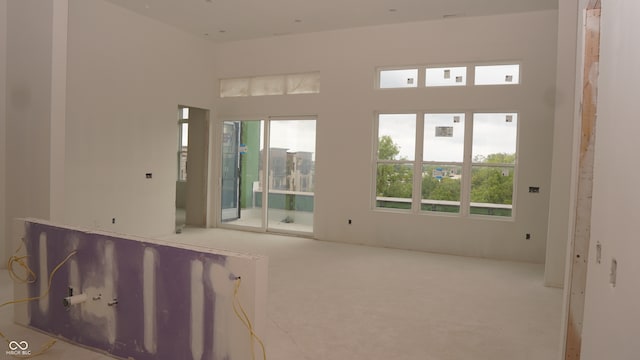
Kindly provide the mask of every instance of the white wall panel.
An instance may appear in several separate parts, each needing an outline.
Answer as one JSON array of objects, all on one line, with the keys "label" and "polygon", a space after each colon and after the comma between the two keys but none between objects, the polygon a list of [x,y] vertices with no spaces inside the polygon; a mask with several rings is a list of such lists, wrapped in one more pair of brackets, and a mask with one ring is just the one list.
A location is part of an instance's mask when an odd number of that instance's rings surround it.
[{"label": "white wall panel", "polygon": [[[364,28],[225,43],[216,46],[216,71],[221,78],[314,71],[320,71],[321,92],[317,95],[286,96],[255,98],[223,98],[217,102],[218,121],[263,115],[317,115],[316,212],[315,228],[318,239],[476,256],[542,262],[545,258],[553,139],[557,22],[557,11],[547,11],[513,15],[454,19]],[[374,115],[376,111],[391,112],[409,110],[442,111],[518,111],[520,123],[519,165],[517,179],[517,214],[514,221],[486,220],[459,217],[403,214],[373,211],[371,204],[373,181],[372,155]],[[472,63],[486,64],[493,61],[514,61],[521,64],[521,85],[457,88],[375,89],[376,68],[419,65],[445,66],[449,64]],[[540,186],[540,194],[528,194],[528,186]],[[525,233],[532,233],[532,240],[525,240]]]}]

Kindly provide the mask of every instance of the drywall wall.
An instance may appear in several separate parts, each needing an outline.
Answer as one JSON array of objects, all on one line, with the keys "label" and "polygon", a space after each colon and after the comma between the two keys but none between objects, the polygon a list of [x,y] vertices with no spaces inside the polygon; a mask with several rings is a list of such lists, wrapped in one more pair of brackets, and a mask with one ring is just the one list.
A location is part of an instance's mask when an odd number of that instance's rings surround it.
[{"label": "drywall wall", "polygon": [[[263,257],[182,246],[146,239],[126,237],[110,233],[89,231],[26,219],[22,228],[29,268],[38,276],[37,282],[30,284],[16,284],[16,293],[33,298],[41,297],[49,289],[46,296],[16,308],[15,319],[18,323],[39,329],[55,336],[123,358],[144,360],[195,359],[250,359],[252,339],[249,331],[234,312],[241,304],[257,333],[265,333],[266,303],[267,259]],[[236,286],[238,296],[234,297]]]},{"label": "drywall wall", "polygon": [[[176,154],[178,137],[177,110],[179,104],[210,110],[214,97],[213,48],[210,42],[196,38],[172,27],[141,16],[101,0],[71,0],[69,4],[69,17],[65,181],[65,222],[73,224],[138,235],[166,234],[174,231],[175,209]],[[146,179],[146,173],[152,173],[152,179]]]},{"label": "drywall wall", "polygon": [[0,268],[6,268],[8,254],[10,250],[10,242],[4,240],[8,238],[6,230],[7,224],[5,214],[5,207],[6,203],[5,190],[6,169],[5,165],[6,145],[6,67],[7,17],[7,0],[0,0]]},{"label": "drywall wall", "polygon": [[196,108],[190,108],[189,115],[189,131],[187,163],[187,177],[185,198],[186,220],[187,225],[202,227],[206,227],[207,221],[207,187],[209,144],[210,139],[209,134],[209,126],[208,111]]},{"label": "drywall wall", "polygon": [[558,20],[558,32],[556,94],[553,139],[553,152],[551,174],[551,192],[549,210],[547,243],[545,267],[545,284],[548,286],[563,287],[564,281],[567,247],[572,232],[574,221],[573,213],[574,201],[572,187],[574,136],[574,130],[576,122],[576,76],[579,76],[576,64],[578,24],[578,0],[559,1]]},{"label": "drywall wall", "polygon": [[[640,3],[634,0],[602,1],[600,68],[598,92],[598,115],[596,129],[593,200],[592,205],[591,236],[583,329],[583,335],[581,359],[587,360],[608,359],[636,359],[640,350],[640,344],[632,339],[640,332],[640,313],[637,308],[640,301],[640,289],[637,285],[640,274],[640,263],[637,259],[640,249],[640,243],[637,238],[640,230],[636,215],[640,212],[640,192],[637,188],[640,172],[636,165],[639,149],[637,135],[640,131],[640,124],[637,120],[637,85],[640,81],[638,66],[640,62],[640,49],[637,45],[636,37],[640,30],[636,15],[640,13]],[[611,262],[614,258],[617,262],[617,279],[615,287],[610,283]],[[597,263],[597,243],[602,245],[601,263]]]},{"label": "drywall wall", "polygon": [[52,43],[51,52],[51,89],[50,112],[50,176],[49,183],[50,195],[49,206],[50,210],[49,219],[53,221],[62,221],[64,217],[65,185],[65,160],[66,148],[65,144],[66,114],[66,96],[67,92],[66,85],[67,76],[68,0],[53,1],[51,39]]},{"label": "drywall wall", "polygon": [[[31,216],[48,219],[50,214],[50,171],[51,167],[50,148],[52,91],[52,38],[54,2],[31,0],[7,2],[6,93],[6,169],[10,169],[6,174],[5,226],[14,217]],[[6,226],[5,231],[6,237],[10,235],[10,228]]]},{"label": "drywall wall", "polygon": [[[318,115],[317,132],[315,234],[318,239],[476,256],[543,262],[545,257],[553,139],[557,22],[557,10],[513,15],[455,19],[384,26],[225,43],[217,45],[215,67],[219,78],[320,71],[321,91],[319,95],[275,96],[218,99],[216,106],[217,124],[228,119],[258,119],[270,115]],[[519,164],[516,189],[517,215],[514,221],[421,214],[417,215],[372,210],[373,165],[372,159],[374,113],[381,112],[422,110],[431,111],[498,111],[507,109],[520,112]],[[511,60],[522,62],[522,84],[516,87],[484,87],[378,90],[374,88],[376,67],[427,64],[440,65]],[[528,194],[528,186],[540,186],[540,194]],[[532,233],[532,240],[525,240],[525,233]]]}]

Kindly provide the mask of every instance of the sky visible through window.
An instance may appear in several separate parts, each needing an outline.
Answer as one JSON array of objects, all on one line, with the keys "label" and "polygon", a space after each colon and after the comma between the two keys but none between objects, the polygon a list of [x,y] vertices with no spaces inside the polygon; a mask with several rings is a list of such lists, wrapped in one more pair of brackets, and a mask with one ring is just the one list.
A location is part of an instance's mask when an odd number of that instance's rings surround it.
[{"label": "sky visible through window", "polygon": [[[315,158],[315,151],[316,139],[315,130],[316,120],[271,120],[270,125],[270,148],[283,148],[288,149],[288,152],[297,152],[302,151],[314,153],[313,158]],[[261,147],[263,147],[262,140],[261,141]]]},{"label": "sky visible through window", "polygon": [[[425,114],[424,142],[423,161],[451,162],[463,162],[465,113],[451,113],[449,114]],[[499,153],[516,154],[517,126],[518,117],[516,113],[477,113],[472,116],[474,120],[473,137],[473,157]],[[389,135],[400,151],[395,160],[414,160],[416,143],[416,114],[379,114],[379,123],[378,138]],[[436,127],[452,127],[452,136],[436,136]]]}]

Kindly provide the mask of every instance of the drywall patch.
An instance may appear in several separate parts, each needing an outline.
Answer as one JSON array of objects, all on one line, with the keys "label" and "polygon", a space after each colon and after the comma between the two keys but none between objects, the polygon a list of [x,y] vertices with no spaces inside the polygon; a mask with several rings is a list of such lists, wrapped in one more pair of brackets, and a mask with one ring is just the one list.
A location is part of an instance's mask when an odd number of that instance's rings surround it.
[{"label": "drywall patch", "polygon": [[204,312],[204,295],[203,272],[203,266],[202,262],[198,260],[191,261],[191,291],[190,295],[191,299],[191,348],[193,360],[200,360],[204,352],[204,320],[202,316]]},{"label": "drywall patch", "polygon": [[[44,294],[47,290],[48,284],[46,280],[49,276],[47,262],[47,234],[43,232],[39,234],[38,242],[39,248],[38,255],[39,253],[39,279],[42,279],[39,282],[40,294]],[[41,298],[38,302],[39,309],[42,314],[48,314],[48,307],[49,303],[45,298]]]},{"label": "drywall patch", "polygon": [[214,295],[216,302],[213,308],[214,312],[213,316],[216,320],[214,323],[213,336],[219,341],[213,342],[212,351],[215,359],[219,358],[222,359],[226,357],[233,358],[229,353],[231,350],[229,347],[231,333],[228,331],[229,327],[229,318],[231,313],[228,309],[232,309],[231,296],[233,292],[231,280],[234,276],[229,269],[218,264],[211,264],[208,269],[208,280]]},{"label": "drywall patch", "polygon": [[144,317],[144,342],[145,350],[150,353],[156,353],[157,349],[157,337],[156,308],[156,300],[155,296],[156,288],[156,271],[157,267],[156,262],[157,254],[154,249],[148,247],[144,249],[143,266],[143,295]]}]

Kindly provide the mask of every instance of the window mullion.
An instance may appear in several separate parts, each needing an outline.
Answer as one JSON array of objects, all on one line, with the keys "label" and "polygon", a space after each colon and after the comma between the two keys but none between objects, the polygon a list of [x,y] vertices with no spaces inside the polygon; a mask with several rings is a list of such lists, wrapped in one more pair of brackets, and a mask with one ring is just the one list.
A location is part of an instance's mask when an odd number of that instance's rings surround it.
[{"label": "window mullion", "polygon": [[414,212],[418,212],[421,210],[422,194],[422,169],[424,141],[424,113],[418,113],[416,117],[416,133],[415,156],[413,176],[412,210]]},{"label": "window mullion", "polygon": [[465,130],[463,164],[463,174],[461,188],[461,207],[460,212],[461,216],[467,216],[470,212],[470,199],[472,171],[472,150],[473,128],[473,113],[467,112],[465,116]]}]

